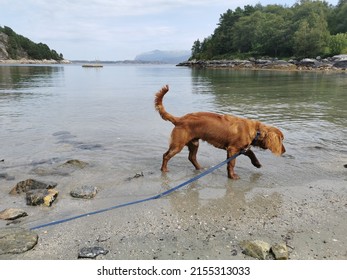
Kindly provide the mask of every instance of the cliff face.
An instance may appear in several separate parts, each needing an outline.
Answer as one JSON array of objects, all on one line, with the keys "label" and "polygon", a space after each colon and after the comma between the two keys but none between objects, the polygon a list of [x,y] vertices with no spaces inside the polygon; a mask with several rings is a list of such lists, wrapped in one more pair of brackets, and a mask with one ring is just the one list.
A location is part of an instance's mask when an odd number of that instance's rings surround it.
[{"label": "cliff face", "polygon": [[7,51],[8,37],[9,36],[1,32],[0,33],[0,59],[3,60],[9,59],[9,55]]}]

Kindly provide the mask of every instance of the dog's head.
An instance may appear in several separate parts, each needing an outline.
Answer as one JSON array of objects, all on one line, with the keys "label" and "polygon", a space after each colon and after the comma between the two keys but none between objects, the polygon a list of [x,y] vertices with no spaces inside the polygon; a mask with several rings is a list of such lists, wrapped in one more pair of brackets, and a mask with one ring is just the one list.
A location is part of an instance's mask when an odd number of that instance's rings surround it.
[{"label": "dog's head", "polygon": [[263,149],[268,149],[273,153],[278,156],[282,155],[286,151],[284,146],[283,144],[284,136],[283,134],[278,128],[270,126],[265,125],[261,125],[259,130],[260,134],[254,144],[254,146],[258,146]]}]

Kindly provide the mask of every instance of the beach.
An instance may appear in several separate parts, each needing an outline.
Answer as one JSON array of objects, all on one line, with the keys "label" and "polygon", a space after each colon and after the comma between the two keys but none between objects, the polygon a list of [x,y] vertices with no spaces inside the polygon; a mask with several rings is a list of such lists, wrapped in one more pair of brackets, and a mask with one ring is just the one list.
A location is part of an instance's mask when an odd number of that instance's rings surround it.
[{"label": "beach", "polygon": [[[0,161],[0,209],[17,208],[24,210],[28,215],[14,221],[0,220],[0,229],[19,227],[27,230],[56,221],[82,216],[65,222],[32,230],[38,237],[37,243],[31,250],[18,254],[0,254],[0,260],[76,260],[82,248],[101,247],[104,251],[96,259],[120,260],[124,259],[167,260],[255,259],[243,253],[242,242],[259,240],[271,245],[286,244],[289,260],[304,260],[308,259],[331,260],[347,259],[346,220],[347,216],[346,163],[346,77],[344,73],[328,73],[210,69],[199,69],[166,65],[116,65],[95,69],[88,69],[72,64],[55,66],[1,66],[2,96],[0,107],[2,146]],[[169,173],[161,173],[160,168],[163,154],[167,149],[172,125],[162,120],[153,107],[154,94],[165,84],[170,84],[170,91],[164,101],[167,111],[177,116],[196,111],[227,113],[258,120],[283,130],[286,153],[280,158],[268,151],[253,149],[263,167],[257,170],[244,155],[238,158],[235,169],[241,180],[228,180],[225,166],[202,178],[164,197],[91,215],[86,214],[154,196],[166,191],[190,179],[225,159],[226,152],[201,142],[197,159],[204,169],[197,172],[187,158],[188,152],[186,148],[169,162]],[[49,206],[29,206],[23,193],[15,195],[8,194],[17,183],[30,179],[56,183],[57,199]],[[85,185],[98,188],[95,198],[85,199],[71,197],[71,191]],[[74,160],[85,162],[82,166],[66,167],[65,163]],[[131,84],[123,81],[133,80]]]},{"label": "beach", "polygon": [[[175,192],[166,197],[141,204],[126,207],[35,230],[39,236],[38,243],[33,249],[21,254],[11,254],[1,255],[0,259],[37,259],[70,260],[77,259],[79,251],[85,247],[101,247],[109,251],[106,255],[99,255],[96,259],[140,259],[147,260],[162,259],[195,260],[236,259],[234,260],[254,259],[242,253],[241,242],[245,240],[261,240],[271,244],[286,243],[289,253],[289,259],[298,260],[328,259],[332,260],[347,259],[346,214],[347,191],[343,180],[322,180],[305,185],[288,188],[257,189],[246,192],[241,189],[227,188],[224,195],[217,199],[207,199],[203,202],[199,201],[199,184],[197,183],[183,190]],[[104,205],[98,205],[101,210]]]}]

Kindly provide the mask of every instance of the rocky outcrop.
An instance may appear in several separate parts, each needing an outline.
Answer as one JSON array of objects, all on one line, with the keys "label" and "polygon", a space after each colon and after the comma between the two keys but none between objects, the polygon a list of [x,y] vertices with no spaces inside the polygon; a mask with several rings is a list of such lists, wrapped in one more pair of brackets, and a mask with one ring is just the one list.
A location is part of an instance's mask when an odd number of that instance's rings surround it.
[{"label": "rocky outcrop", "polygon": [[246,69],[264,69],[287,70],[326,70],[324,71],[333,70],[347,70],[347,55],[338,55],[333,57],[325,59],[318,57],[315,59],[307,58],[300,60],[289,60],[289,61],[274,59],[257,59],[251,58],[247,60],[241,60],[237,59],[231,60],[194,60],[182,62],[176,65],[178,66],[182,66],[202,68],[223,68]]},{"label": "rocky outcrop", "polygon": [[0,57],[0,64],[50,64],[70,64],[72,63],[68,60],[59,60],[59,61],[51,59],[49,60],[45,59],[41,60],[37,60],[25,58],[22,58],[17,60],[9,59],[5,59]]},{"label": "rocky outcrop", "polygon": [[41,43],[38,44],[23,36],[15,33],[11,28],[5,26],[3,29],[0,25],[0,64],[42,64],[52,64],[71,63],[63,58],[62,54],[58,55],[58,54],[55,50],[51,50],[48,46]]},{"label": "rocky outcrop", "polygon": [[8,40],[8,35],[4,34],[5,33],[0,32],[0,60],[4,60],[9,58],[9,54],[8,54],[6,46],[7,46]]}]

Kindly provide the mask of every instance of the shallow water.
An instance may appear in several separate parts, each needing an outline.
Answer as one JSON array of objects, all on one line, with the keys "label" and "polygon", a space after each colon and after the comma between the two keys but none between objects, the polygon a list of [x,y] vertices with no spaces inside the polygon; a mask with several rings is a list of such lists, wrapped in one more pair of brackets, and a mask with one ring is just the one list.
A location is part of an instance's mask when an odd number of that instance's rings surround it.
[{"label": "shallow water", "polygon": [[[234,181],[227,179],[225,166],[188,187],[198,188],[200,202],[224,196],[230,186],[243,195],[252,188],[287,187],[322,179],[346,180],[347,148],[347,73],[321,73],[301,72],[210,70],[182,68],[171,65],[107,65],[101,69],[83,68],[79,65],[53,66],[0,66],[0,127],[1,135],[0,162],[0,173],[8,175],[0,177],[0,208],[11,207],[15,204],[22,206],[22,198],[9,198],[7,192],[19,181],[31,178],[57,182],[60,191],[59,199],[69,198],[69,208],[62,205],[50,210],[62,215],[81,211],[81,201],[70,200],[69,190],[82,184],[95,185],[101,190],[95,200],[101,203],[83,202],[83,209],[91,209],[153,195],[199,174],[187,159],[188,151],[184,150],[169,162],[170,173],[163,174],[159,171],[162,155],[167,150],[170,132],[173,126],[160,118],[153,105],[154,94],[165,84],[170,84],[170,92],[165,96],[164,105],[169,112],[177,116],[194,111],[209,111],[234,114],[240,116],[257,119],[268,124],[277,126],[284,132],[286,153],[283,157],[275,157],[268,151],[254,150],[263,166],[260,170],[253,167],[248,158],[240,157],[235,169],[242,180]],[[226,152],[202,143],[198,155],[199,164],[207,168],[225,160]],[[70,159],[78,159],[90,163],[87,168],[66,174],[58,166]],[[144,177],[131,178],[142,172]]]}]

